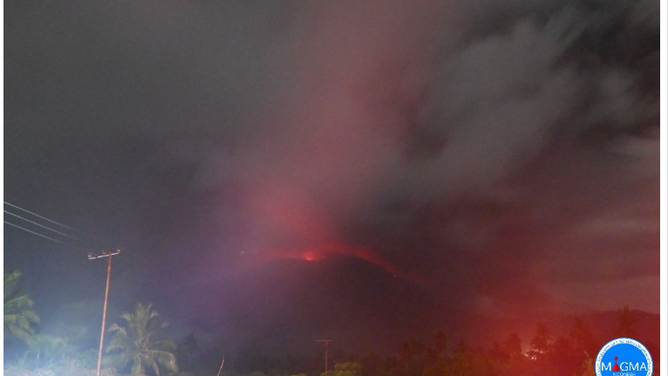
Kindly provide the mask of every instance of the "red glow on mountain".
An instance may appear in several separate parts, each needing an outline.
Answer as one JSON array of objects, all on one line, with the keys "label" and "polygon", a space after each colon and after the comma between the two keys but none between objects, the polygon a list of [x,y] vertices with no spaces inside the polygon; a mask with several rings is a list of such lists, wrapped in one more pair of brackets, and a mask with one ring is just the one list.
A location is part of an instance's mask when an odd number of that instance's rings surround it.
[{"label": "red glow on mountain", "polygon": [[320,261],[324,259],[324,256],[315,252],[307,251],[309,252],[304,252],[301,256],[302,259],[306,261],[310,261],[314,262],[316,261]]},{"label": "red glow on mountain", "polygon": [[350,245],[341,243],[328,243],[321,245],[299,250],[291,250],[271,252],[272,258],[291,259],[299,259],[311,262],[318,262],[334,256],[342,256],[360,259],[377,266],[396,277],[399,277],[407,281],[414,283],[423,283],[422,279],[410,273],[400,270],[397,266],[381,257],[376,253],[366,247]]}]

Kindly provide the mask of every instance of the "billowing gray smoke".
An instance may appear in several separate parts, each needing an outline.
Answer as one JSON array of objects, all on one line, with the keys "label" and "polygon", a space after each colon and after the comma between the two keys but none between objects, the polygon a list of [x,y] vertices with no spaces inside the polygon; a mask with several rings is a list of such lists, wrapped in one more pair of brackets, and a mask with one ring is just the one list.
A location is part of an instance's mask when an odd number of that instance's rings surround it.
[{"label": "billowing gray smoke", "polygon": [[[659,174],[658,163],[658,1],[455,1],[381,1],[214,2],[148,1],[73,4],[47,12],[8,4],[7,131],[15,140],[41,138],[27,149],[53,151],[68,168],[64,175],[75,177],[104,163],[119,171],[129,166],[128,180],[98,176],[74,198],[82,210],[89,210],[85,197],[101,197],[118,221],[123,240],[160,249],[161,258],[147,258],[145,294],[180,303],[173,313],[242,336],[276,327],[301,334],[362,329],[398,337],[406,330],[424,330],[456,322],[465,314],[530,315],[542,310],[575,311],[616,308],[625,303],[644,310],[658,311]],[[46,157],[38,153],[21,159],[31,169]],[[43,35],[30,28],[41,21],[52,31]],[[27,151],[9,144],[9,154]],[[101,157],[100,150],[124,151]],[[150,276],[175,275],[169,281]],[[111,180],[116,190],[105,193]],[[196,290],[206,299],[193,299]]]}]

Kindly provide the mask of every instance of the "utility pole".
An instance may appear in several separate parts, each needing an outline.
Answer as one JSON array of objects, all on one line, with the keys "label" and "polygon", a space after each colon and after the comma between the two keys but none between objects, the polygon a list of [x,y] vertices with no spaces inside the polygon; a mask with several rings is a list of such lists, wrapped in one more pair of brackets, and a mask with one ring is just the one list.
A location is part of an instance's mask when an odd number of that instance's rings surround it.
[{"label": "utility pole", "polygon": [[219,370],[217,376],[220,376],[221,375],[224,364],[225,358],[223,357]]},{"label": "utility pole", "polygon": [[111,266],[112,256],[119,254],[121,250],[117,248],[117,250],[109,252],[103,250],[100,255],[89,253],[88,256],[88,260],[93,260],[108,257],[108,265],[106,281],[106,285],[104,302],[103,309],[102,324],[100,338],[100,343],[98,356],[97,369],[96,376],[100,376],[101,364],[103,348],[103,344],[105,328],[108,296],[110,280],[111,270]]},{"label": "utility pole", "polygon": [[317,339],[316,342],[320,342],[325,344],[325,376],[328,376],[328,345],[330,341],[331,343],[331,339]]}]

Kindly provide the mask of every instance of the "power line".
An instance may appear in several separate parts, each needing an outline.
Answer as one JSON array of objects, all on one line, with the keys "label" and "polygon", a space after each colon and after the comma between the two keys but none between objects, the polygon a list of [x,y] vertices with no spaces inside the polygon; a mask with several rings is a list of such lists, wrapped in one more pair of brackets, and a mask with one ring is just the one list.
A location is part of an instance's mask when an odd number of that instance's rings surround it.
[{"label": "power line", "polygon": [[[62,227],[75,232],[78,237],[71,235],[34,221],[32,221],[17,214],[4,210],[6,213],[38,226],[59,234],[75,241],[74,245],[67,243],[69,245],[79,248],[83,247],[88,248],[91,246],[96,247],[95,242],[91,236],[79,230],[56,221],[6,201],[4,201],[5,204],[12,207],[20,210],[36,217],[55,224]],[[62,244],[66,244],[66,243],[59,242]],[[17,227],[12,223],[11,225]],[[39,236],[45,237],[40,234]],[[29,231],[31,233],[35,232]],[[80,237],[83,236],[83,239]]]},{"label": "power line", "polygon": [[30,223],[48,230],[59,234],[66,237],[76,240],[78,240],[77,238],[56,230],[49,227],[33,221],[13,213],[6,210],[3,211],[8,214],[23,220]]},{"label": "power line", "polygon": [[23,211],[50,222],[68,229],[74,231],[79,231],[75,229],[68,226],[55,221],[28,210],[20,207],[16,205],[10,203],[6,201],[4,201],[4,205],[5,204]]},{"label": "power line", "polygon": [[[73,231],[77,232],[77,234],[83,235],[84,239],[77,238],[36,222],[30,220],[11,212],[4,210],[4,212],[13,216],[21,219],[30,223],[54,232],[76,241],[73,243],[67,243],[33,231],[10,222],[4,221],[5,223],[30,233],[64,245],[72,246],[81,250],[84,248],[97,247],[97,242],[93,240],[91,236],[81,231],[53,220],[8,202],[4,201],[5,204],[18,209],[35,216]],[[126,258],[126,263],[138,270],[140,269],[137,262],[142,260],[138,255],[131,252],[126,254],[134,257],[129,257],[136,261],[128,260]]]},{"label": "power line", "polygon": [[66,243],[41,234],[22,227],[12,223],[5,221],[3,222],[6,224],[8,224],[14,227],[18,228],[22,230],[33,234],[50,240],[61,244],[66,245]]}]

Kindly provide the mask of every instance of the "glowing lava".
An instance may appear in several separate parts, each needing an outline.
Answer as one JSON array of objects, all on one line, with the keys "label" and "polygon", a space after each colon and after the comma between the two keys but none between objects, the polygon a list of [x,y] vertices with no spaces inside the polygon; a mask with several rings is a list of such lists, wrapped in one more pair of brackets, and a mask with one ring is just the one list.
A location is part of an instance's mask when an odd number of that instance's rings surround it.
[{"label": "glowing lava", "polygon": [[302,254],[300,258],[306,261],[312,261],[310,262],[320,261],[326,258],[322,255],[312,251],[307,251]]},{"label": "glowing lava", "polygon": [[419,284],[423,283],[422,279],[416,276],[398,269],[396,265],[382,258],[374,252],[367,248],[362,246],[354,246],[346,244],[336,243],[329,243],[322,245],[294,251],[282,251],[272,252],[271,259],[299,259],[311,262],[318,262],[334,256],[342,256],[360,259],[377,266],[381,268],[395,277],[399,277],[410,282]]}]

